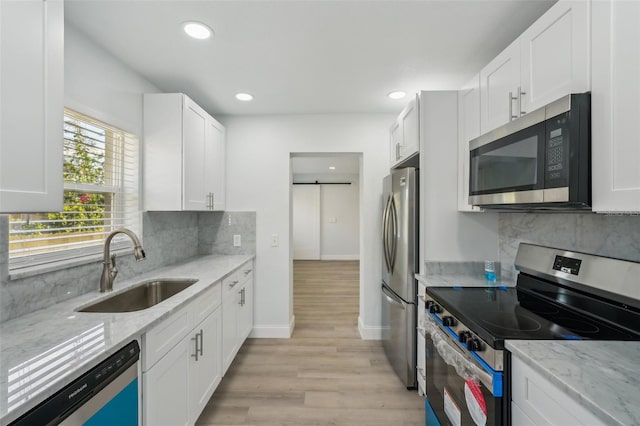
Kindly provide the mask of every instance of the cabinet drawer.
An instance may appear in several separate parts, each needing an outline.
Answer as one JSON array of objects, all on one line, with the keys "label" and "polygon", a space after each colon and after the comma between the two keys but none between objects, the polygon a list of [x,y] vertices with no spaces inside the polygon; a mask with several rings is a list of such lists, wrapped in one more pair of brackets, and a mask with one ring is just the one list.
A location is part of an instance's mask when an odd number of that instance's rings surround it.
[{"label": "cabinet drawer", "polygon": [[194,328],[219,306],[221,305],[222,295],[220,282],[217,282],[210,288],[201,293],[190,305],[190,328]]},{"label": "cabinet drawer", "polygon": [[222,280],[223,293],[226,294],[235,288],[239,288],[247,279],[252,278],[253,274],[253,262],[249,261],[244,264]]},{"label": "cabinet drawer", "polygon": [[192,307],[191,303],[176,313],[164,320],[159,324],[143,335],[143,354],[142,365],[143,371],[147,371],[167,353],[192,329],[189,312]]}]

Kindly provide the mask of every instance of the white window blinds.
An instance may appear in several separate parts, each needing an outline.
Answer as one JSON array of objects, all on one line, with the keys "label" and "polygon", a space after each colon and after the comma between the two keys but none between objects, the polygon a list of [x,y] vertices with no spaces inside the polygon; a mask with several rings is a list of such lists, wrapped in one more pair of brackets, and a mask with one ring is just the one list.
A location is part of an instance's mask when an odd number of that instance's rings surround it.
[{"label": "white window blinds", "polygon": [[[138,141],[136,136],[77,112],[65,108],[64,123],[64,209],[60,213],[10,214],[9,227],[9,253],[11,269],[80,257],[102,252],[102,245],[107,235],[114,229],[125,227],[140,234]],[[125,242],[114,239],[112,245],[116,248]]]}]

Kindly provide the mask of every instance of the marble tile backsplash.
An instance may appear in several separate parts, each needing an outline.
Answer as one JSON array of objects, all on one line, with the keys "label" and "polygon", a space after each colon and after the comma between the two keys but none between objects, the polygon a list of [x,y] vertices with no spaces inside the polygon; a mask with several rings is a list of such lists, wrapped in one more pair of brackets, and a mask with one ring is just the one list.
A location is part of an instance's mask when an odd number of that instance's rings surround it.
[{"label": "marble tile backsplash", "polygon": [[[144,261],[136,262],[132,255],[125,255],[118,257],[119,280],[127,279],[146,272],[187,259],[196,255],[218,253],[231,254],[232,240],[227,244],[229,249],[225,251],[225,243],[215,241],[217,234],[224,235],[225,230],[211,231],[212,224],[208,220],[200,221],[200,215],[219,215],[223,217],[224,213],[166,212],[145,212],[143,216],[143,231],[142,238],[146,256]],[[52,272],[48,272],[19,279],[9,280],[8,273],[8,216],[0,215],[0,323],[97,289],[99,285],[100,273],[102,269],[101,260]],[[243,249],[253,248],[250,254],[255,253],[255,213],[240,213],[253,218],[252,226],[243,222]],[[201,253],[200,235],[206,235],[208,250]],[[235,218],[231,212],[232,224]]]},{"label": "marble tile backsplash", "polygon": [[582,252],[640,262],[640,216],[606,215],[587,213],[499,213],[499,254],[504,276],[514,276],[516,272],[513,266],[519,243],[526,242],[557,248]]},{"label": "marble tile backsplash", "polygon": [[[199,241],[199,250],[200,254],[219,254],[232,255],[255,254],[256,250],[256,212],[215,212],[211,213],[205,212],[198,215]],[[233,235],[241,235],[241,246],[237,247],[233,245]]]}]

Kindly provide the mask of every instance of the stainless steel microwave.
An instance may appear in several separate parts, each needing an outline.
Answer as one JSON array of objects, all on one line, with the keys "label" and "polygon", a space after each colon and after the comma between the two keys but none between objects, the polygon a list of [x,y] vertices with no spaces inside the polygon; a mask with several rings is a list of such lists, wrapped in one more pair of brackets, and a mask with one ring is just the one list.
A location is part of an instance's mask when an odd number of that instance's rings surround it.
[{"label": "stainless steel microwave", "polygon": [[590,93],[569,95],[506,124],[469,142],[470,158],[469,204],[487,208],[512,209],[590,209],[591,203],[591,110]]}]

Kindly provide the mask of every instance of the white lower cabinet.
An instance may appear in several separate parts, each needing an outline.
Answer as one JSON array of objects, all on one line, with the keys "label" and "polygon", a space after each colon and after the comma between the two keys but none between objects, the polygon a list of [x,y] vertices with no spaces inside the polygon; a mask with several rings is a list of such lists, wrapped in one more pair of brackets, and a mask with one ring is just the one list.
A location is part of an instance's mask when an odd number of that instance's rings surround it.
[{"label": "white lower cabinet", "polygon": [[592,426],[603,425],[605,424],[589,411],[551,382],[514,355],[512,359],[512,425],[587,425]]},{"label": "white lower cabinet", "polygon": [[222,338],[223,374],[225,374],[240,348],[250,333],[253,327],[253,266],[251,261],[245,264],[227,277],[223,279],[222,283],[224,295],[223,298],[223,334]]},{"label": "white lower cabinet", "polygon": [[419,281],[418,286],[417,322],[417,332],[416,336],[417,342],[417,365],[416,369],[418,388],[418,393],[422,396],[426,395],[426,347],[425,324],[426,319],[425,302],[426,287]]},{"label": "white lower cabinet", "polygon": [[191,355],[189,367],[189,394],[191,419],[191,423],[195,423],[200,414],[203,410],[221,380],[222,376],[221,338],[222,334],[222,309],[219,308],[208,316],[194,331],[195,344],[199,341],[198,347],[193,346],[198,353],[195,357],[195,350]]},{"label": "white lower cabinet", "polygon": [[143,424],[151,426],[166,425],[192,425],[197,420],[222,378],[222,324],[221,285],[217,284],[205,291],[192,302],[147,332],[142,338],[143,380],[142,390]]}]

